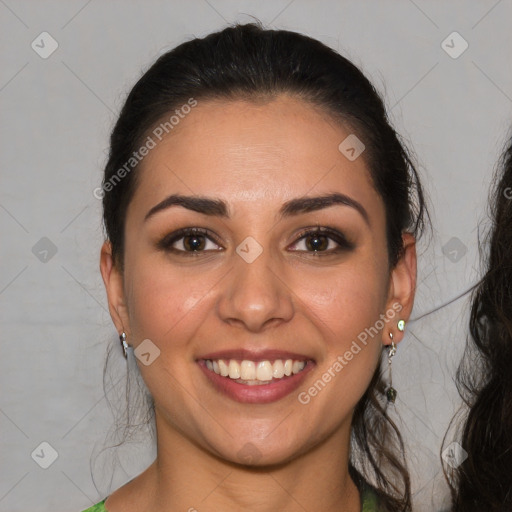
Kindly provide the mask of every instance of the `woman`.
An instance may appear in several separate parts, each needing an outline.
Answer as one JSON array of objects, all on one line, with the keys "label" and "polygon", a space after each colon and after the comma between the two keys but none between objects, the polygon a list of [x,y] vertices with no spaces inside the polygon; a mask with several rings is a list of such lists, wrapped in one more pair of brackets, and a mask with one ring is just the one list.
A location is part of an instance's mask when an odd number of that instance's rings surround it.
[{"label": "woman", "polygon": [[512,270],[512,139],[502,158],[502,165],[490,201],[491,216],[493,223],[489,236],[489,250],[485,273],[473,296],[470,321],[472,344],[468,345],[457,375],[459,391],[469,407],[469,412],[463,427],[461,445],[467,456],[456,469],[455,478],[452,484],[453,512],[510,512],[512,508]]},{"label": "woman", "polygon": [[256,24],[239,25],[185,43],[159,58],[136,84],[127,99],[111,137],[111,149],[101,190],[107,239],[102,247],[100,264],[111,315],[129,358],[132,349],[153,402],[157,437],[157,458],[146,470],[91,509],[118,512],[273,510],[410,511],[410,487],[400,434],[385,410],[397,394],[379,368],[383,349],[391,360],[413,306],[416,277],[415,240],[424,223],[424,198],[415,169],[387,118],[381,99],[364,75],[350,62],[318,41],[293,32],[264,30]]}]

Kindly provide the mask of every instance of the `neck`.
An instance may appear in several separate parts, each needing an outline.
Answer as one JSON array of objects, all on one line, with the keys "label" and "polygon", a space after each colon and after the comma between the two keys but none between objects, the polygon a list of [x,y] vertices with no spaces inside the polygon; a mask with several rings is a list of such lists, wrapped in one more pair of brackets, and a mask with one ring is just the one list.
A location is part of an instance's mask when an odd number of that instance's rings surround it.
[{"label": "neck", "polygon": [[165,512],[174,511],[204,512],[215,511],[232,512],[243,510],[258,512],[277,510],[284,512],[302,512],[309,510],[359,512],[361,507],[359,493],[348,472],[350,425],[342,428],[320,444],[291,460],[283,463],[266,466],[243,466],[219,458],[192,442],[185,436],[170,427],[157,415],[157,458],[143,475],[146,500],[145,509]]}]

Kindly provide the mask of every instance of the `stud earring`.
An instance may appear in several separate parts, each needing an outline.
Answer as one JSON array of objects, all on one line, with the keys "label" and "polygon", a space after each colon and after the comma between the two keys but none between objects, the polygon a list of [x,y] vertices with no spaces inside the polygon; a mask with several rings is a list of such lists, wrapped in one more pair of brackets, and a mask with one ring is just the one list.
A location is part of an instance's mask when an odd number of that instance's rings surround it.
[{"label": "stud earring", "polygon": [[397,327],[400,332],[403,332],[405,329],[405,321],[403,320],[399,320],[397,324]]},{"label": "stud earring", "polygon": [[396,389],[392,387],[392,358],[396,353],[397,347],[393,340],[393,333],[390,332],[389,335],[391,340],[391,345],[388,346],[388,366],[389,382],[389,386],[386,391],[386,396],[389,403],[395,403],[396,397],[397,397],[397,393]]},{"label": "stud earring", "polygon": [[126,341],[126,339],[127,337],[125,332],[123,332],[120,336],[120,342],[122,346],[124,358],[127,359],[127,353],[128,345]]}]

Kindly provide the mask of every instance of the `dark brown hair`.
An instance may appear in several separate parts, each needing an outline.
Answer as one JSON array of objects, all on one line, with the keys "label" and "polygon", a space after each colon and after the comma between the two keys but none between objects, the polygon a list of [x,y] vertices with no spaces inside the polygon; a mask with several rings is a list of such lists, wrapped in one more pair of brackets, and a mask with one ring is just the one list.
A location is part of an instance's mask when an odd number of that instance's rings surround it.
[{"label": "dark brown hair", "polygon": [[473,293],[470,320],[470,335],[462,361],[457,372],[457,383],[460,394],[469,408],[462,430],[461,446],[469,456],[456,470],[451,483],[454,512],[512,512],[512,139],[503,155],[499,171],[496,175],[489,203],[492,227],[484,241],[488,251],[484,251],[484,242],[481,247],[487,258],[483,278]]},{"label": "dark brown hair", "polygon": [[[104,171],[103,188],[107,185],[140,146],[157,123],[193,98],[197,102],[210,99],[244,99],[251,101],[270,100],[283,93],[291,94],[313,105],[319,106],[335,120],[350,128],[366,147],[364,154],[374,186],[384,201],[386,216],[389,268],[394,268],[403,251],[402,232],[407,231],[419,236],[428,218],[423,194],[417,173],[406,148],[389,122],[382,99],[362,72],[348,60],[319,41],[298,33],[282,30],[266,30],[256,23],[232,26],[204,37],[191,40],[160,56],[138,81],[129,94],[112,133],[109,158]],[[373,481],[381,497],[383,509],[408,512],[411,508],[410,483],[404,457],[402,440],[398,429],[388,416],[380,391],[383,382],[378,368],[369,387],[356,408],[352,428],[354,444],[352,462],[368,481]],[[122,270],[126,211],[137,185],[136,166],[103,195],[104,221],[107,237],[111,241],[116,264]]]}]

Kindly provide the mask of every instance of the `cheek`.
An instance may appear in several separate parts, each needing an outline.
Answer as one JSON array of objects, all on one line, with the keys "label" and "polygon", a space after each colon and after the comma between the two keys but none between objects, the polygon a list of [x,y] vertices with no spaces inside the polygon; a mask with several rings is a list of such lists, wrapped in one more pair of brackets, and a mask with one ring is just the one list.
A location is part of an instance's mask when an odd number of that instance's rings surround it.
[{"label": "cheek", "polygon": [[[327,403],[341,415],[354,406],[367,388],[378,364],[382,349],[382,327],[387,324],[384,320],[387,288],[381,269],[374,265],[361,265],[357,264],[315,279],[297,280],[296,288],[300,286],[299,295],[304,308],[304,312],[320,331],[324,347],[323,358],[319,361],[318,378],[313,388],[303,390],[307,395],[303,400],[315,400],[318,405]],[[324,397],[317,400],[312,397],[320,396]]]},{"label": "cheek", "polygon": [[[206,272],[196,269],[174,267],[160,260],[152,262],[151,258],[135,262],[127,272],[127,293],[130,316],[130,327],[135,337],[140,340],[147,338],[154,340],[161,350],[177,349],[197,327],[200,322],[199,318],[205,308],[212,307],[209,292],[215,288],[215,284],[221,276],[218,272]],[[172,347],[164,342],[172,339]]]},{"label": "cheek", "polygon": [[[134,346],[149,338],[160,350],[158,358],[149,366],[139,365],[140,372],[154,399],[156,404],[165,404],[164,409],[173,410],[173,419],[180,408],[175,405],[179,403],[184,411],[187,394],[183,394],[183,383],[190,381],[191,341],[196,337],[207,311],[214,307],[209,293],[217,280],[205,273],[199,273],[201,277],[191,277],[189,270],[184,272],[165,264],[140,264],[132,268],[137,270],[131,273],[130,288],[128,295],[130,314],[130,325]],[[169,402],[170,396],[174,402],[172,406]]]},{"label": "cheek", "polygon": [[339,267],[328,272],[316,272],[307,276],[297,274],[293,283],[290,287],[296,292],[312,319],[317,318],[317,322],[326,332],[326,339],[341,349],[349,339],[355,339],[359,333],[375,324],[383,310],[387,297],[387,284],[381,269],[374,264],[358,261],[353,264]]}]

